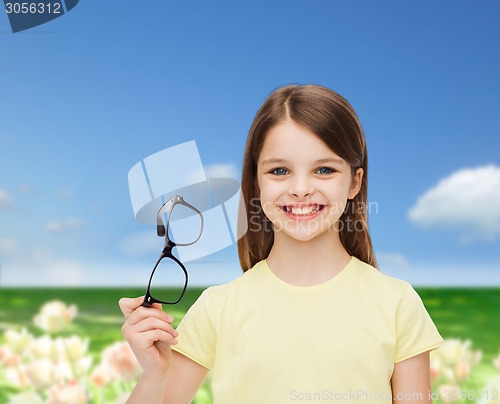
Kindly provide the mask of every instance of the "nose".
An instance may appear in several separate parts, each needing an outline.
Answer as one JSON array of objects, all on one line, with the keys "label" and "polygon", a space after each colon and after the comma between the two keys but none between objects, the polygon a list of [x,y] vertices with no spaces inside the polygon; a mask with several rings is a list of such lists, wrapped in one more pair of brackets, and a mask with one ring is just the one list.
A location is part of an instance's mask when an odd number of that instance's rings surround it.
[{"label": "nose", "polygon": [[290,187],[290,191],[289,191],[291,195],[297,198],[305,198],[313,193],[312,187],[310,183],[304,175],[294,175],[292,179]]}]

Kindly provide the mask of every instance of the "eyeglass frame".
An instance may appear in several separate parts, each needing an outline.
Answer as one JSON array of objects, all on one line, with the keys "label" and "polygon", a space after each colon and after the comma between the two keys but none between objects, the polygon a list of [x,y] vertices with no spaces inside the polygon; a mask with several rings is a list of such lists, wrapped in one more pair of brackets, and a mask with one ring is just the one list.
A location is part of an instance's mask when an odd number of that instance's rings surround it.
[{"label": "eyeglass frame", "polygon": [[[168,304],[178,304],[187,290],[188,280],[188,273],[183,263],[171,253],[173,248],[179,246],[188,246],[197,242],[200,238],[202,234],[204,225],[204,219],[201,211],[184,200],[182,196],[175,195],[164,203],[159,210],[157,214],[157,235],[160,237],[165,237],[165,242],[164,247],[154,267],[150,276],[147,289],[142,306],[148,307],[152,307],[153,303]],[[170,302],[160,300],[153,297],[150,292],[151,283],[156,270],[160,262],[166,258],[172,259],[183,271],[185,275],[185,282],[182,292],[177,300]],[[182,204],[183,205],[191,209],[199,215],[201,220],[200,232],[198,236],[193,242],[187,243],[176,243],[171,240],[168,234],[170,219],[171,214],[175,205]],[[168,212],[166,224],[163,223],[162,215],[167,212]]]}]

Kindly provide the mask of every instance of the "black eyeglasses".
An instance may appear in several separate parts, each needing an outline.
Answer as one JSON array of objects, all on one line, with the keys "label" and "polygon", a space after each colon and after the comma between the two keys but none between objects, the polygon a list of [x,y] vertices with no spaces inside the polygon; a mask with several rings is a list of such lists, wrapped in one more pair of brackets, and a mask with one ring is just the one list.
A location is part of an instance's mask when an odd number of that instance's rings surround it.
[{"label": "black eyeglasses", "polygon": [[[198,241],[201,236],[203,229],[204,221],[202,213],[196,208],[184,200],[181,196],[175,195],[164,204],[159,210],[157,216],[157,236],[166,238],[163,250],[152,271],[145,296],[142,306],[151,307],[153,303],[170,304],[176,304],[181,300],[187,288],[188,280],[188,273],[183,263],[172,254],[172,249],[177,246],[188,246],[193,244]],[[171,227],[170,223],[181,218],[188,224],[175,231],[175,243],[170,236]],[[167,279],[171,282],[174,279],[183,279],[183,286],[182,290],[178,288],[166,288],[162,279]],[[166,220],[164,225],[163,218],[166,214]],[[157,297],[152,297],[153,292]]]}]

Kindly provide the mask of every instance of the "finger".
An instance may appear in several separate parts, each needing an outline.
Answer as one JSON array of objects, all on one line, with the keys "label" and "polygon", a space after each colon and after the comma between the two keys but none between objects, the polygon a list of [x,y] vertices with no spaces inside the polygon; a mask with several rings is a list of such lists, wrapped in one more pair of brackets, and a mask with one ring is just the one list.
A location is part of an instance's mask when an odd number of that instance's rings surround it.
[{"label": "finger", "polygon": [[[144,296],[140,296],[135,298],[121,298],[119,301],[119,306],[123,314],[126,319],[135,311],[142,306],[144,300]],[[161,303],[153,303],[152,307],[147,307],[148,310],[152,308],[158,311],[162,312],[163,310]],[[169,315],[166,321],[171,322],[173,321],[173,317]]]},{"label": "finger", "polygon": [[171,334],[175,337],[177,337],[178,333],[170,324],[157,318],[149,317],[130,327],[130,332],[136,333],[140,333],[148,330],[155,329],[159,329],[167,332]]},{"label": "finger", "polygon": [[127,318],[133,312],[139,307],[141,306],[144,300],[144,296],[138,296],[140,297],[132,298],[121,298],[118,303],[123,315]]},{"label": "finger", "polygon": [[127,318],[125,323],[132,326],[145,319],[152,317],[157,318],[170,324],[174,321],[173,317],[167,313],[157,309],[143,307],[139,307],[133,312]]},{"label": "finger", "polygon": [[157,329],[152,330],[148,330],[136,335],[134,339],[136,344],[142,349],[147,349],[154,345],[155,345],[163,351],[170,349],[169,345],[176,345],[178,341],[170,333]]}]

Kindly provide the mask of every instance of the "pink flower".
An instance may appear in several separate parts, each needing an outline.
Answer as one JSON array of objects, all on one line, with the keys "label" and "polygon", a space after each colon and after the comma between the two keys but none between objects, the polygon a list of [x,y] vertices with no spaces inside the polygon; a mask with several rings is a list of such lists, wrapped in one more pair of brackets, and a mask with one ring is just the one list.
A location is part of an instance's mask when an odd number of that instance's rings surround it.
[{"label": "pink flower", "polygon": [[129,345],[125,342],[116,342],[105,349],[102,353],[102,361],[104,368],[110,369],[110,371],[116,378],[129,381],[137,378],[142,370]]},{"label": "pink flower", "polygon": [[495,358],[493,359],[493,363],[495,367],[499,370],[500,370],[500,354]]},{"label": "pink flower", "polygon": [[30,383],[33,387],[37,389],[41,389],[46,387],[52,384],[55,380],[55,364],[48,359],[44,358],[35,360],[26,365],[26,374]]},{"label": "pink flower", "polygon": [[26,348],[33,338],[33,336],[27,332],[26,328],[23,328],[20,332],[13,330],[7,330],[5,333],[5,338],[7,345],[11,350],[15,354],[22,354]]},{"label": "pink flower", "polygon": [[76,306],[72,305],[68,307],[64,302],[55,300],[47,303],[41,308],[39,313],[35,316],[33,320],[36,326],[47,332],[57,332],[66,328],[74,318],[77,312]]},{"label": "pink flower", "polygon": [[464,362],[460,362],[455,365],[455,373],[458,379],[461,380],[465,380],[468,378],[470,371],[470,365]]},{"label": "pink flower", "polygon": [[13,367],[19,365],[21,361],[21,357],[20,356],[13,353],[9,348],[9,347],[4,346],[0,346],[0,362],[4,364],[7,367]]},{"label": "pink flower", "polygon": [[95,367],[90,379],[96,386],[102,387],[114,381],[114,373],[104,362]]},{"label": "pink flower", "polygon": [[9,404],[43,404],[43,399],[36,392],[30,391],[24,391],[26,392],[21,392],[9,398]]},{"label": "pink flower", "polygon": [[430,368],[430,375],[432,380],[438,379],[440,375],[440,364],[437,362],[433,362],[435,363],[431,363]]},{"label": "pink flower", "polygon": [[88,400],[87,394],[84,387],[75,380],[72,380],[66,383],[59,383],[52,386],[48,391],[48,404],[86,404]]},{"label": "pink flower", "polygon": [[[472,351],[472,341],[468,340],[462,341],[458,339],[446,339],[442,347],[431,352],[431,375],[435,376],[443,383],[453,386],[460,382],[466,381],[469,377],[472,369],[480,362],[482,355],[480,350]],[[433,365],[439,365],[439,372],[433,369]],[[434,383],[439,380],[433,379]]]},{"label": "pink flower", "polygon": [[6,374],[6,379],[9,384],[18,388],[23,388],[29,385],[29,381],[24,366],[18,366],[16,367],[11,367],[7,369]]}]

